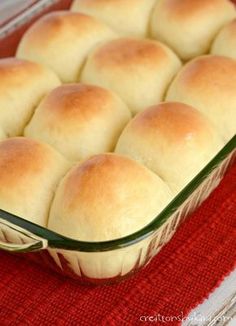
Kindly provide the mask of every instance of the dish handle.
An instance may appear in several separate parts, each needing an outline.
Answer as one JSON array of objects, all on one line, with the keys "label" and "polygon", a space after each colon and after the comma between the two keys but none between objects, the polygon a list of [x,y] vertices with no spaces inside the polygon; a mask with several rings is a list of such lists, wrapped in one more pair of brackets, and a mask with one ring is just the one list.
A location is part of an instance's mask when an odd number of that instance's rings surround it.
[{"label": "dish handle", "polygon": [[2,250],[12,252],[30,252],[37,251],[45,248],[44,242],[39,240],[31,243],[23,244],[17,244],[7,243],[0,241],[0,250]]},{"label": "dish handle", "polygon": [[48,248],[48,241],[22,229],[16,226],[5,220],[0,218],[0,250],[11,252],[30,252],[37,251]]}]

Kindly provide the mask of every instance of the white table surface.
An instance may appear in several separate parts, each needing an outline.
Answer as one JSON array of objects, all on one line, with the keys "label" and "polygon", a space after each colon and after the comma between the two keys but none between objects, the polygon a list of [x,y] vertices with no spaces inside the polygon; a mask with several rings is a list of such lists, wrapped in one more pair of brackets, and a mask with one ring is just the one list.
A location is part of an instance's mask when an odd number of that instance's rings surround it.
[{"label": "white table surface", "polygon": [[184,326],[192,326],[213,325],[217,324],[217,326],[225,325],[229,326],[236,326],[236,268],[229,276],[225,278],[218,288],[200,305],[193,310],[182,324]]}]

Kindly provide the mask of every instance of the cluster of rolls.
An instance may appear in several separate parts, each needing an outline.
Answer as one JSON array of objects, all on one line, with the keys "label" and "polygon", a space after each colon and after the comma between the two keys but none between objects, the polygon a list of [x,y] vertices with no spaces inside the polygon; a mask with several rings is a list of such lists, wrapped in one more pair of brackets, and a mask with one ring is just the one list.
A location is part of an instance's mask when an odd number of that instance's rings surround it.
[{"label": "cluster of rolls", "polygon": [[20,41],[15,58],[0,59],[0,208],[72,238],[87,241],[101,241],[119,238],[137,231],[152,221],[179,191],[183,189],[235,134],[236,108],[236,20],[236,9],[229,0],[109,0],[74,0],[70,11],[54,12],[46,15],[31,26]]}]

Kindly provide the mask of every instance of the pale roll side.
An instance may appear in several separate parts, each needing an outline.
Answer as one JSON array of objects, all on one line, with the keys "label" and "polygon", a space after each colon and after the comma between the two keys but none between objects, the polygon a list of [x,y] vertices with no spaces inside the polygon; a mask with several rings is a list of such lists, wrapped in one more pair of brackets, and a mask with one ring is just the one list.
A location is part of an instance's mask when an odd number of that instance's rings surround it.
[{"label": "pale roll side", "polygon": [[225,143],[235,135],[236,131],[236,60],[220,56],[209,55],[196,58],[185,65],[175,78],[167,93],[166,100],[169,101],[179,101],[193,106],[207,116],[215,125],[219,132],[224,137]]},{"label": "pale roll side", "polygon": [[218,55],[220,55],[236,59],[236,19],[234,19],[234,20],[222,28],[218,35],[216,37],[212,45],[211,50],[211,54]]},{"label": "pale roll side", "polygon": [[152,10],[156,0],[90,0],[76,0],[72,2],[71,10],[75,12],[81,12],[95,17],[102,21],[103,21],[116,31],[125,36],[140,37],[146,37],[149,33],[149,21]]},{"label": "pale roll side", "polygon": [[0,205],[1,209],[20,217],[40,225],[46,227],[50,205],[56,188],[58,183],[70,166],[66,160],[49,146],[23,137],[14,137],[0,142]]},{"label": "pale roll side", "polygon": [[153,37],[165,43],[169,46],[185,61],[189,60],[197,56],[207,53],[210,49],[212,41],[222,27],[236,17],[236,10],[234,5],[231,1],[227,0],[158,0],[152,15],[151,22],[151,33]]},{"label": "pale roll side", "polygon": [[45,95],[54,88],[60,85],[61,83],[55,73],[39,64],[24,60],[13,58],[6,58],[4,59],[0,59],[0,127],[5,135],[8,137],[21,136],[24,128],[33,114],[36,107]]}]

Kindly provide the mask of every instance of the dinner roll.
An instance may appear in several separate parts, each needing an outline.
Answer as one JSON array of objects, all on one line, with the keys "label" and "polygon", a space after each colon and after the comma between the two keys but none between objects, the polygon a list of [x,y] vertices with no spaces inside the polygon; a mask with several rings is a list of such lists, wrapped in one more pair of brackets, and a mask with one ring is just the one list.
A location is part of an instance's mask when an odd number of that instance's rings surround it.
[{"label": "dinner roll", "polygon": [[54,89],[40,104],[25,131],[25,136],[34,138],[48,143],[54,147],[68,158],[72,160],[77,160],[84,159],[94,154],[113,150],[120,134],[125,125],[129,120],[131,116],[130,112],[124,103],[113,93],[108,90],[96,86],[81,84],[67,84]]},{"label": "dinner roll", "polygon": [[167,101],[179,101],[193,106],[205,114],[215,125],[226,141],[233,137],[236,131],[236,127],[235,123],[236,119],[236,61],[232,59],[221,56],[209,56],[211,55],[197,58],[187,64],[178,74],[172,84],[167,94]]},{"label": "dinner roll", "polygon": [[148,29],[150,14],[156,0],[91,0],[75,0],[72,4],[71,11],[78,11],[95,17],[103,21],[113,28],[113,29],[118,31],[122,34],[127,36],[144,37],[148,34]]},{"label": "dinner roll", "polygon": [[178,70],[181,66],[180,60],[177,57],[168,47],[156,41],[126,38],[114,40],[100,46],[90,54],[81,75],[82,81],[98,85],[111,89],[115,92],[127,103],[133,114],[143,110],[146,106],[154,104],[162,100],[167,87]]},{"label": "dinner roll", "polygon": [[158,0],[154,9],[151,21],[151,33],[153,37],[169,45],[183,60],[187,60],[208,52],[210,48],[211,43],[221,27],[236,17],[236,11],[234,5],[228,0],[162,0]]},{"label": "dinner roll", "polygon": [[194,108],[184,104],[183,103],[163,103],[149,108],[144,111],[131,120],[121,135],[115,151],[120,154],[122,154],[140,162],[159,175],[170,187],[174,193],[178,192],[193,179],[196,175],[214,156],[223,146],[223,142],[218,134],[206,117]]},{"label": "dinner roll", "polygon": [[66,172],[69,167],[68,164],[62,156],[47,145],[22,137],[15,137],[0,142],[0,208],[13,214],[43,226],[46,226],[47,223],[49,207],[57,184],[59,180]]},{"label": "dinner roll", "polygon": [[22,135],[23,129],[32,115],[34,110],[44,95],[52,89],[60,84],[58,77],[53,72],[38,64],[31,62],[14,58],[6,58],[4,59],[0,59],[0,127],[5,135],[10,137]]},{"label": "dinner roll", "polygon": [[0,141],[6,138],[6,136],[2,129],[0,129]]},{"label": "dinner roll", "polygon": [[77,80],[79,75],[80,69],[89,51],[97,44],[113,37],[114,35],[112,31],[104,24],[92,17],[83,14],[66,11],[59,11],[45,15],[32,25],[24,35],[20,42],[17,52],[17,56],[41,63],[49,67],[55,71],[63,82],[72,82]]},{"label": "dinner roll", "polygon": [[225,26],[219,33],[214,41],[211,49],[211,53],[213,54],[226,56],[231,58],[236,59],[236,19],[230,23]]},{"label": "dinner roll", "polygon": [[48,226],[51,230],[75,239],[87,241],[95,241],[110,240],[122,237],[130,234],[142,228],[154,219],[163,208],[168,204],[172,197],[169,188],[160,178],[143,166],[130,159],[114,154],[101,154],[92,157],[71,169],[61,182],[58,188],[51,208]]}]

